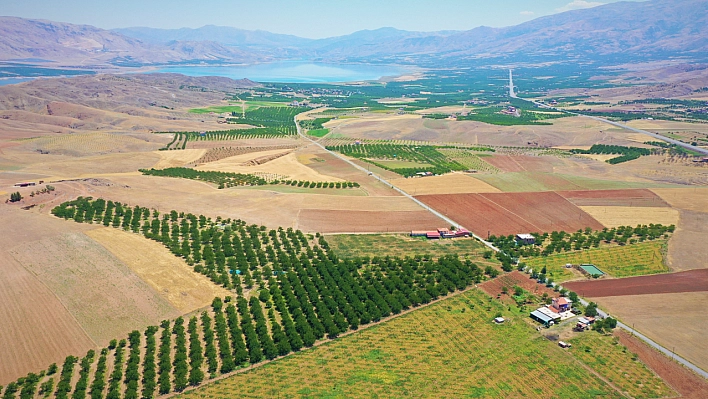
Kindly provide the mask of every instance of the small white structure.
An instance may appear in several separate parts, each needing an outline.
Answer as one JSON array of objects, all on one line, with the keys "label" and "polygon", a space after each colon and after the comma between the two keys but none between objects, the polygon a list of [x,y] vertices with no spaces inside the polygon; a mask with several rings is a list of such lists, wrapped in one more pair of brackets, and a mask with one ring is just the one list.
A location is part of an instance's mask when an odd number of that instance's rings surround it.
[{"label": "small white structure", "polygon": [[561,348],[568,348],[572,347],[572,345],[563,341],[559,341],[558,343]]},{"label": "small white structure", "polygon": [[533,235],[529,234],[517,234],[515,238],[517,242],[519,242],[522,244],[526,245],[530,245],[535,244],[535,238]]},{"label": "small white structure", "polygon": [[500,324],[504,323],[505,321],[506,320],[502,317],[496,317],[494,320],[495,323]]}]

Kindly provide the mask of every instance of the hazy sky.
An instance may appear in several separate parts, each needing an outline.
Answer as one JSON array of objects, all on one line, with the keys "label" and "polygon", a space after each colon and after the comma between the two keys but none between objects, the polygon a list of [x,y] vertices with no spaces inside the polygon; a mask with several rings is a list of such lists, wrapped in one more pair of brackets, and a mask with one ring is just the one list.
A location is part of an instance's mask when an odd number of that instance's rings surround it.
[{"label": "hazy sky", "polygon": [[208,0],[0,0],[0,15],[47,19],[57,21],[92,25],[102,28],[145,26],[160,28],[200,27],[209,24],[253,30],[258,29],[307,37],[318,38],[348,34],[358,30],[391,27],[407,30],[427,31],[444,30],[466,30],[482,25],[497,27],[513,25],[541,16],[574,9],[583,8],[615,2],[619,0],[395,0],[254,0],[250,1],[236,0],[226,1]]}]

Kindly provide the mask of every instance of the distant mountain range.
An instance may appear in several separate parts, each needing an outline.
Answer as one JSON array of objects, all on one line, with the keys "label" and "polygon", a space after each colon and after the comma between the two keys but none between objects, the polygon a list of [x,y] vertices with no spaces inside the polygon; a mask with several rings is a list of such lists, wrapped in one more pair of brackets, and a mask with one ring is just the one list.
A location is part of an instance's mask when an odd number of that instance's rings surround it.
[{"label": "distant mountain range", "polygon": [[441,62],[473,58],[494,58],[514,55],[552,58],[565,57],[632,55],[639,57],[654,55],[669,57],[677,55],[701,57],[708,53],[708,0],[654,0],[645,2],[619,2],[588,9],[570,11],[540,18],[515,26],[503,28],[480,27],[468,31],[414,32],[386,28],[356,32],[350,35],[316,40],[261,31],[249,31],[229,27],[207,26],[196,29],[180,29],[128,28],[109,31],[87,26],[0,16],[0,60],[25,59],[44,59],[67,63],[130,65],[199,62],[215,63],[232,62],[246,63],[279,59],[312,59],[326,61],[352,61],[383,60],[414,63],[418,60],[433,59]]}]

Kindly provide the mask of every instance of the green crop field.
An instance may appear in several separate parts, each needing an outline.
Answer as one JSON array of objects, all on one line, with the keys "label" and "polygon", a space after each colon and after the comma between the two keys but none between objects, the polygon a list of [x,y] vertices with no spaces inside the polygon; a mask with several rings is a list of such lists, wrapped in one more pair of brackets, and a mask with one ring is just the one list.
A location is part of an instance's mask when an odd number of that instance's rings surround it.
[{"label": "green crop field", "polygon": [[593,332],[585,332],[568,341],[573,345],[570,352],[583,362],[597,371],[612,383],[635,399],[672,397],[676,394],[663,380],[648,369],[629,351],[614,338]]},{"label": "green crop field", "polygon": [[323,128],[322,129],[318,129],[310,130],[306,133],[311,136],[320,138],[325,136],[329,133],[329,129]]},{"label": "green crop field", "polygon": [[[328,150],[339,152],[345,155],[361,159],[406,177],[412,176],[419,172],[430,172],[436,174],[442,174],[454,171],[459,171],[468,169],[463,164],[449,158],[439,150],[445,148],[427,145],[418,145],[396,144],[392,142],[353,144],[326,146]],[[406,164],[386,164],[394,161],[397,162],[406,161]],[[480,151],[493,150],[486,148],[479,148]]]},{"label": "green crop field", "polygon": [[666,244],[665,240],[655,241],[621,246],[617,246],[593,249],[582,251],[557,254],[544,257],[527,258],[523,260],[527,265],[537,271],[546,266],[548,275],[558,282],[566,281],[576,276],[569,270],[565,268],[565,264],[593,264],[606,273],[615,277],[624,277],[662,273],[669,271],[664,262],[663,250]]},{"label": "green crop field", "polygon": [[496,173],[500,172],[500,170],[494,166],[484,161],[480,156],[488,156],[488,154],[476,154],[468,150],[452,148],[445,148],[437,150],[444,154],[449,159],[459,163],[471,170],[475,170],[483,172]]},{"label": "green crop field", "polygon": [[400,160],[373,160],[365,159],[377,164],[389,170],[403,169],[418,168],[429,168],[433,166],[428,163]]},{"label": "green crop field", "polygon": [[[191,109],[187,112],[198,114],[205,114],[213,112],[216,113],[232,113],[230,112],[242,113],[243,111],[241,104],[233,104],[225,106],[214,106],[208,107]],[[283,102],[252,101],[246,101],[246,111],[247,111],[262,107],[287,107],[289,103]]]},{"label": "green crop field", "polygon": [[472,238],[463,238],[440,240],[428,240],[422,237],[410,237],[406,235],[396,234],[387,235],[381,234],[368,234],[354,235],[343,234],[326,236],[326,240],[338,255],[345,258],[384,256],[399,256],[403,254],[411,256],[420,255],[428,255],[434,257],[455,254],[462,256],[481,257],[486,249],[479,241]]},{"label": "green crop field", "polygon": [[[480,291],[472,290],[341,339],[263,366],[254,370],[225,379],[182,395],[183,398],[397,398],[507,398],[620,398],[624,397],[584,368],[554,344],[538,335],[525,321],[527,315],[508,308]],[[503,325],[496,325],[491,321],[499,313],[510,320]]]}]

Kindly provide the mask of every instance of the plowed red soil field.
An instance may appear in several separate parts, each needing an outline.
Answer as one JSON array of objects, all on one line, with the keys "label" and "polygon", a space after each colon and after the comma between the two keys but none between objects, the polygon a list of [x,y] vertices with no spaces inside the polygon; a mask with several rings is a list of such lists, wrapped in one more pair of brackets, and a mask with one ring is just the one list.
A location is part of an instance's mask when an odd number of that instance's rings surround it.
[{"label": "plowed red soil field", "polygon": [[554,192],[539,192],[535,193],[496,193],[474,194],[426,195],[416,197],[438,211],[446,215],[482,237],[486,237],[488,233],[495,235],[505,235],[529,232],[542,232],[563,231],[572,232],[588,227],[599,230],[605,228],[599,222],[570,202]]},{"label": "plowed red soil field", "polygon": [[695,292],[708,291],[708,269],[697,269],[683,272],[648,276],[630,277],[629,278],[588,281],[569,282],[564,284],[565,288],[576,292],[582,296],[591,297],[600,297],[668,293]]},{"label": "plowed red soil field", "polygon": [[635,337],[622,330],[618,329],[614,332],[619,338],[621,343],[627,347],[630,351],[638,355],[639,359],[663,379],[663,380],[680,393],[682,398],[687,399],[701,399],[708,398],[708,382],[686,368],[671,360],[656,350],[648,346]]},{"label": "plowed red soil field", "polygon": [[657,195],[651,191],[646,189],[628,189],[626,190],[604,190],[582,191],[559,191],[558,194],[567,199],[574,204],[578,206],[621,206],[644,207],[668,207],[669,205]]},{"label": "plowed red soil field", "polygon": [[347,233],[368,232],[373,233],[396,232],[409,232],[413,230],[434,230],[441,227],[445,227],[445,222],[427,211],[359,211],[304,209],[299,213],[298,228],[307,232],[334,233]]}]

